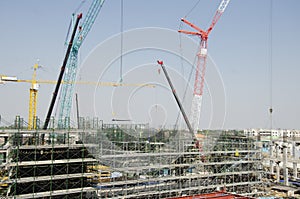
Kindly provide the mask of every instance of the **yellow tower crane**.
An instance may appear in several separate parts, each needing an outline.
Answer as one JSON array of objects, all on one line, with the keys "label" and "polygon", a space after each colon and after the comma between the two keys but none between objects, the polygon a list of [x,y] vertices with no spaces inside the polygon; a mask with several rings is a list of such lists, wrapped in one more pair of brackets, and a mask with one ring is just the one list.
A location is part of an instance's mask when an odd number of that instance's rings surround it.
[{"label": "yellow tower crane", "polygon": [[[29,104],[28,126],[28,129],[31,130],[36,129],[37,125],[37,97],[39,86],[39,84],[56,84],[57,82],[58,81],[50,80],[37,80],[36,77],[37,70],[39,67],[38,63],[33,66],[33,70],[32,79],[30,80],[19,79],[15,76],[11,76],[1,75],[0,73],[0,84],[2,84],[6,82],[16,82],[31,83],[30,91]],[[154,84],[132,83],[127,83],[105,82],[100,82],[84,81],[70,82],[66,82],[62,81],[62,84],[72,84],[70,83],[79,84],[85,84],[99,86],[107,86],[120,87],[124,86],[135,87],[147,87],[154,88],[155,86]]]},{"label": "yellow tower crane", "polygon": [[33,68],[33,73],[32,77],[30,91],[29,104],[29,108],[28,125],[28,130],[36,129],[37,123],[36,125],[37,120],[36,119],[37,101],[37,96],[39,85],[37,82],[36,77],[36,72],[39,66],[37,65],[39,64],[35,64]]},{"label": "yellow tower crane", "polygon": [[10,76],[0,75],[1,79],[0,80],[1,83],[8,82],[26,82],[31,83],[30,91],[29,104],[28,124],[28,130],[36,129],[37,124],[36,121],[37,100],[37,97],[39,85],[37,79],[36,81],[36,76],[37,70],[39,67],[38,63],[33,66],[33,71],[32,78],[31,80],[21,81],[23,80],[18,80],[17,77],[13,76]]}]

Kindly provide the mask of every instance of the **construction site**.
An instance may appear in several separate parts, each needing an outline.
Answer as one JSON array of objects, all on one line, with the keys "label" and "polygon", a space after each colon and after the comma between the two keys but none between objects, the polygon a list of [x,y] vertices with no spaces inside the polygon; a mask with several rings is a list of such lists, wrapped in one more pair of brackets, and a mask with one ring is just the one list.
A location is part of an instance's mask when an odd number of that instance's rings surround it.
[{"label": "construction site", "polygon": [[[300,181],[298,172],[300,168],[300,132],[295,131],[274,130],[272,124],[273,107],[271,102],[268,112],[271,119],[271,128],[266,130],[241,130],[209,129],[201,128],[202,120],[202,107],[207,85],[205,74],[208,61],[207,39],[229,4],[231,0],[221,0],[210,23],[209,27],[205,30],[182,17],[180,28],[175,32],[181,35],[196,36],[198,45],[192,70],[192,91],[190,109],[187,113],[185,97],[176,92],[176,86],[163,60],[153,60],[155,66],[159,67],[158,72],[164,78],[166,90],[171,96],[168,100],[176,105],[175,113],[179,113],[173,129],[163,126],[155,128],[148,122],[140,122],[114,117],[108,122],[98,116],[84,117],[79,111],[78,97],[74,85],[87,84],[94,86],[152,88],[158,85],[151,81],[147,83],[123,83],[122,61],[123,51],[123,0],[121,2],[120,60],[120,81],[112,82],[96,81],[80,81],[77,75],[79,66],[79,49],[87,36],[105,2],[104,0],[92,0],[86,13],[73,13],[67,37],[67,48],[57,80],[42,80],[37,78],[37,71],[40,67],[39,63],[34,65],[31,79],[20,79],[16,76],[0,75],[0,84],[21,83],[30,83],[28,118],[19,115],[8,118],[0,116],[0,198],[22,199],[39,198],[71,198],[130,198],[135,199],[150,198],[223,199],[286,198],[300,198]],[[40,84],[56,85],[44,120],[37,114],[39,104],[37,98]],[[83,109],[93,105],[85,102]],[[198,5],[198,0],[190,12]],[[183,125],[178,125],[179,119]]]},{"label": "construction site", "polygon": [[[17,121],[15,125],[21,128],[1,129],[1,155],[2,159],[1,170],[1,195],[10,198],[155,198],[163,198],[194,195],[219,191],[225,191],[229,193],[241,194],[245,196],[256,196],[263,193],[260,189],[262,182],[261,149],[257,141],[242,135],[241,132],[229,131],[207,131],[200,135],[197,143],[193,143],[191,135],[187,131],[171,130],[163,130],[159,132],[152,132],[147,125],[104,124],[97,122],[96,118],[92,121],[85,121],[81,125],[90,128],[63,130],[54,129],[50,130],[28,130]],[[151,136],[137,137],[140,132]]]}]

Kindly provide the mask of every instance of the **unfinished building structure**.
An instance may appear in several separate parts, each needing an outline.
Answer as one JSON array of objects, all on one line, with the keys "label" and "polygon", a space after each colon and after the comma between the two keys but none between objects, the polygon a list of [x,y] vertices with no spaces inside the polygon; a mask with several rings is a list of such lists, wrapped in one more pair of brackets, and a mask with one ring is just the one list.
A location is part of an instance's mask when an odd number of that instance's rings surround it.
[{"label": "unfinished building structure", "polygon": [[[93,189],[90,179],[95,175],[91,170],[97,161],[97,160],[91,156],[86,148],[78,139],[77,132],[67,131],[61,131],[53,129],[45,131],[41,130],[29,130],[20,128],[10,129],[3,129],[0,134],[1,144],[1,195],[10,198],[86,198],[87,195],[92,195]],[[15,127],[22,127],[22,125],[15,125]]]},{"label": "unfinished building structure", "polygon": [[235,131],[205,131],[201,133],[197,142],[193,141],[191,134],[183,130],[168,130],[156,131],[144,125],[127,125],[116,124],[112,125],[104,125],[103,130],[93,134],[86,134],[81,138],[84,143],[89,143],[92,152],[99,161],[101,165],[105,165],[109,167],[111,177],[109,182],[100,182],[96,185],[97,195],[101,198],[109,197],[136,198],[158,198],[173,197],[185,195],[193,195],[201,193],[208,193],[217,190],[225,189],[229,192],[233,192],[246,195],[258,195],[260,192],[258,188],[262,183],[261,150],[256,140],[248,138]]},{"label": "unfinished building structure", "polygon": [[226,189],[227,192],[233,192],[238,194],[255,196],[259,194],[258,187],[262,184],[261,150],[256,140],[247,137],[235,131],[202,131],[196,142],[191,138],[191,134],[184,130],[164,130],[158,131],[143,124],[103,124],[101,120],[96,119],[88,120],[80,119],[80,129],[58,130],[54,129],[29,131],[21,128],[1,130],[1,153],[2,157],[1,172],[1,194],[6,197],[29,198],[162,198],[201,194]]}]

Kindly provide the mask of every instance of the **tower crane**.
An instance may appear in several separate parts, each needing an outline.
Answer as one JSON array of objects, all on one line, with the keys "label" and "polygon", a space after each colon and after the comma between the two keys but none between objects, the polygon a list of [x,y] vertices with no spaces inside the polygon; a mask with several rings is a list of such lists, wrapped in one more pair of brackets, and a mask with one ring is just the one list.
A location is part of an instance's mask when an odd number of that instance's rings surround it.
[{"label": "tower crane", "polygon": [[[33,70],[32,79],[30,80],[26,80],[27,83],[31,83],[29,100],[28,123],[28,130],[31,130],[36,129],[37,125],[36,117],[37,103],[37,97],[39,86],[37,79],[36,81],[36,76],[37,70],[39,67],[38,63],[33,66]],[[0,75],[0,82],[4,83],[7,82],[23,82],[22,80],[18,80],[17,77],[13,76],[10,76]]]},{"label": "tower crane", "polygon": [[[7,82],[24,83],[29,83],[31,84],[30,91],[29,104],[28,127],[29,131],[37,128],[37,98],[39,86],[39,84],[57,84],[57,81],[53,80],[46,80],[36,79],[37,71],[40,65],[36,64],[33,66],[33,70],[32,79],[18,79],[18,77],[14,76],[0,75],[0,84],[3,84]],[[61,81],[62,85],[65,84],[89,85],[96,86],[100,86],[121,87],[145,87],[154,88],[155,86],[154,84],[142,83],[129,83],[107,82],[101,82],[85,81],[67,82]]]},{"label": "tower crane", "polygon": [[78,65],[78,52],[81,45],[91,28],[105,0],[93,0],[93,1],[80,28],[80,30],[75,36],[71,50],[70,55],[67,62],[66,68],[67,72],[63,75],[63,81],[67,83],[62,85],[62,89],[60,95],[59,111],[58,126],[60,128],[69,128],[64,123],[65,118],[69,118],[72,104],[73,93],[74,89],[74,84],[70,83],[75,81]]},{"label": "tower crane", "polygon": [[29,105],[28,125],[28,128],[29,130],[36,129],[37,125],[36,122],[37,122],[36,118],[37,102],[37,96],[39,85],[36,80],[36,72],[39,66],[37,65],[39,64],[35,64],[33,68],[33,72],[31,84],[30,90]]},{"label": "tower crane", "polygon": [[203,90],[205,78],[206,63],[207,53],[207,43],[208,37],[210,33],[222,15],[230,1],[231,0],[222,0],[215,14],[210,26],[209,27],[206,31],[200,28],[187,20],[183,18],[180,20],[190,26],[194,29],[196,30],[196,32],[192,31],[180,30],[178,32],[196,36],[200,37],[200,46],[199,51],[197,54],[197,62],[195,79],[194,86],[192,103],[191,112],[191,124],[195,134],[199,128],[200,117],[202,101]]},{"label": "tower crane", "polygon": [[[66,82],[63,81],[60,83],[65,84],[77,84],[82,85],[80,84],[87,85],[104,86],[123,87],[147,87],[154,88],[155,86],[154,84],[142,83],[127,83],[109,82],[100,82],[88,81],[84,81]],[[6,82],[13,82],[28,83],[32,83],[33,81],[34,80],[24,79],[19,79],[15,76],[12,76],[0,75],[0,83],[3,84]],[[36,80],[34,81],[38,84],[57,84],[57,81],[53,80]]]}]

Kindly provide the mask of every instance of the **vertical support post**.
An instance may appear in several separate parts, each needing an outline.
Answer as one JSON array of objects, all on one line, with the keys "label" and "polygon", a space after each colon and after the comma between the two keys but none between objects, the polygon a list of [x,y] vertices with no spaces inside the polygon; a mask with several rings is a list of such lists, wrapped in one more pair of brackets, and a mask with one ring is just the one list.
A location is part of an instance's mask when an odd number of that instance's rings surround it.
[{"label": "vertical support post", "polygon": [[293,161],[294,159],[293,166],[293,176],[295,179],[299,176],[297,176],[298,172],[297,167],[296,147],[296,138],[294,135],[292,143],[292,154],[293,152],[292,157]]},{"label": "vertical support post", "polygon": [[276,179],[277,183],[280,183],[280,168],[279,164],[280,163],[276,164]]},{"label": "vertical support post", "polygon": [[295,159],[296,157],[296,148],[295,137],[293,137],[292,146],[292,158]]},{"label": "vertical support post", "polygon": [[287,187],[288,185],[288,176],[287,161],[287,146],[285,144],[287,143],[284,143],[283,148],[283,167],[284,183]]},{"label": "vertical support post", "polygon": [[297,162],[293,162],[293,176],[296,180],[297,176]]},{"label": "vertical support post", "polygon": [[276,180],[279,184],[280,182],[280,170],[279,161],[280,163],[279,158],[279,144],[277,143],[275,143],[275,157],[277,162],[276,167]]},{"label": "vertical support post", "polygon": [[273,156],[274,144],[274,142],[272,141],[270,141],[270,148],[269,146],[270,154],[270,173],[273,174],[274,174],[274,163],[273,158],[274,154]]},{"label": "vertical support post", "polygon": [[288,176],[287,161],[287,136],[285,132],[284,131],[283,138],[283,146],[282,144],[283,150],[283,169],[284,181],[284,185],[288,186],[289,182],[288,184]]},{"label": "vertical support post", "polygon": [[[261,161],[262,159],[262,151],[263,147],[262,146],[261,135],[259,132],[257,140],[257,145],[258,153],[256,154],[257,158]],[[261,163],[258,165],[258,168],[261,172],[262,168],[262,164]],[[262,174],[263,173],[259,172],[259,179],[261,182],[262,178]]]},{"label": "vertical support post", "polygon": [[279,158],[279,146],[276,142],[275,146],[276,158]]}]

